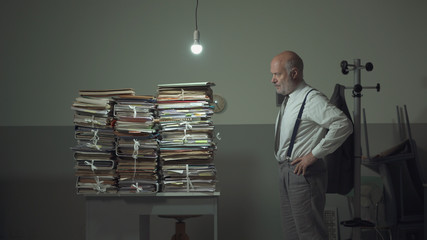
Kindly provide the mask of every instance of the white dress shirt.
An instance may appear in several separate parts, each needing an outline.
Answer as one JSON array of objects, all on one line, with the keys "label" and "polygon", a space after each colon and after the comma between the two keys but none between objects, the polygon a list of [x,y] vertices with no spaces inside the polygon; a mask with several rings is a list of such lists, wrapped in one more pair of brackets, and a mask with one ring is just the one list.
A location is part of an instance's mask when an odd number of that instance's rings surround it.
[{"label": "white dress shirt", "polygon": [[[303,157],[311,152],[317,158],[322,158],[336,150],[353,131],[352,123],[343,112],[330,103],[327,97],[315,89],[308,95],[302,116],[302,120],[298,129],[291,157],[291,161],[299,157]],[[275,154],[277,161],[284,161],[286,157],[292,134],[297,116],[305,96],[312,88],[303,81],[290,95],[282,117],[280,133],[280,142],[278,150]],[[276,120],[276,128],[279,120],[279,114]]]}]

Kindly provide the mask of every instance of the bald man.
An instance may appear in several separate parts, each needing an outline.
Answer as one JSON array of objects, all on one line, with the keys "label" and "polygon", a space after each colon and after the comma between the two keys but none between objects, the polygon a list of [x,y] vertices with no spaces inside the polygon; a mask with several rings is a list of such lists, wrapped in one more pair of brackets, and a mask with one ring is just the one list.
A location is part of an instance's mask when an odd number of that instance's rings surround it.
[{"label": "bald man", "polygon": [[[328,239],[327,229],[323,221],[327,182],[327,172],[326,165],[322,158],[336,150],[353,131],[352,123],[341,110],[330,104],[327,97],[307,84],[303,78],[303,61],[295,52],[285,51],[274,57],[271,62],[272,82],[278,94],[286,95],[276,120],[275,146],[274,153],[279,165],[279,185],[283,225],[285,239],[294,240],[298,239],[303,240]],[[305,98],[306,100],[292,150],[289,148],[298,114]]]}]

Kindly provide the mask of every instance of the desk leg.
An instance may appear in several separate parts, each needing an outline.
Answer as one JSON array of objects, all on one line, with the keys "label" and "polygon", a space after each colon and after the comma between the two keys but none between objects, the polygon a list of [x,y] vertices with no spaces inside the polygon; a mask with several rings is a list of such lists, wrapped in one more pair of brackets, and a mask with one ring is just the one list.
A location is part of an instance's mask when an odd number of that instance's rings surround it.
[{"label": "desk leg", "polygon": [[218,240],[218,199],[214,199],[214,206],[213,204],[214,212],[214,240]]},{"label": "desk leg", "polygon": [[427,184],[423,184],[424,190],[424,238],[422,239],[427,239]]},{"label": "desk leg", "polygon": [[214,217],[214,240],[218,240],[218,234],[217,227],[218,229],[217,222],[218,222],[217,219],[217,214],[215,214]]},{"label": "desk leg", "polygon": [[139,221],[140,225],[140,229],[139,238],[141,240],[149,240],[150,238],[150,215],[140,215]]}]

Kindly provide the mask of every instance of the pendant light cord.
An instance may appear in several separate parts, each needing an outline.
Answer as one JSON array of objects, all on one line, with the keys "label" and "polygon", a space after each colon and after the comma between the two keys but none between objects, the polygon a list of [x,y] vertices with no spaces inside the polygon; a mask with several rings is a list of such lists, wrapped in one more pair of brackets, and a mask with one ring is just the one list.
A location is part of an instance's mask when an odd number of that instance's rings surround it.
[{"label": "pendant light cord", "polygon": [[195,16],[196,31],[197,29],[198,31],[198,19],[197,15],[198,11],[198,2],[200,1],[196,0]]}]

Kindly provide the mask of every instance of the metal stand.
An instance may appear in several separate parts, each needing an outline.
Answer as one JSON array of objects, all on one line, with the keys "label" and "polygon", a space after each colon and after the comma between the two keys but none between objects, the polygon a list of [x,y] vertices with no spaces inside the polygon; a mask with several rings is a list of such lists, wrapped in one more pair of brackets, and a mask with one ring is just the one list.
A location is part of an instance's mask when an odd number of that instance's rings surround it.
[{"label": "metal stand", "polygon": [[346,75],[350,71],[354,71],[354,87],[346,87],[346,89],[353,89],[354,105],[353,115],[354,129],[353,134],[354,132],[354,200],[353,198],[354,213],[353,220],[346,221],[340,222],[345,226],[353,228],[352,240],[359,240],[361,236],[360,228],[368,226],[368,227],[372,227],[375,225],[372,223],[361,219],[361,160],[362,156],[361,141],[361,102],[362,92],[363,88],[368,89],[375,89],[380,92],[380,85],[378,84],[374,87],[362,87],[361,82],[361,69],[365,69],[368,71],[373,71],[373,64],[369,62],[364,66],[360,64],[360,59],[354,59],[354,64],[350,64],[346,61],[342,61],[341,64],[342,73]]},{"label": "metal stand", "polygon": [[184,220],[188,218],[197,217],[201,216],[199,215],[159,215],[159,217],[164,218],[173,218],[177,220],[176,224],[175,225],[175,233],[172,237],[171,240],[190,240],[190,239],[186,232],[185,228],[185,224]]}]

